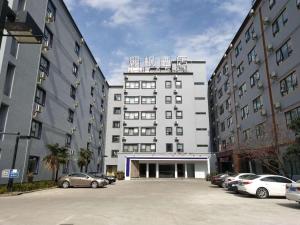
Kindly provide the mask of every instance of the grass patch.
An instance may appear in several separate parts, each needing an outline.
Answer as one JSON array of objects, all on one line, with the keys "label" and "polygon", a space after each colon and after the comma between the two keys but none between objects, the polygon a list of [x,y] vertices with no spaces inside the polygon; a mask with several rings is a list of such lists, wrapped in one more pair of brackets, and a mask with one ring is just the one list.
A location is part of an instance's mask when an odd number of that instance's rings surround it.
[{"label": "grass patch", "polygon": [[[16,192],[23,192],[35,190],[40,189],[45,189],[57,186],[57,185],[55,182],[51,181],[35,181],[37,182],[29,183],[22,183],[24,184],[19,183],[15,183],[13,186],[13,191]],[[6,185],[1,185],[0,188],[0,194],[6,193],[7,192]]]}]

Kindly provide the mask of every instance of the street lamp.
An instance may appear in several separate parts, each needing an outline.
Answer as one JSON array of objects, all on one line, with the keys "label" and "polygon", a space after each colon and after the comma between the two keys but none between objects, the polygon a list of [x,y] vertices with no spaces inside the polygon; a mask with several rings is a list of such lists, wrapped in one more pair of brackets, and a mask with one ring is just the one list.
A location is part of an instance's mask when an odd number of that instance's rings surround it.
[{"label": "street lamp", "polygon": [[[16,14],[8,5],[8,0],[1,0],[0,3],[0,48],[3,35],[4,36],[10,36],[16,39],[17,42],[23,44],[41,44],[43,37],[43,33],[30,14],[26,11],[21,11]],[[4,28],[8,34],[3,34]]]}]

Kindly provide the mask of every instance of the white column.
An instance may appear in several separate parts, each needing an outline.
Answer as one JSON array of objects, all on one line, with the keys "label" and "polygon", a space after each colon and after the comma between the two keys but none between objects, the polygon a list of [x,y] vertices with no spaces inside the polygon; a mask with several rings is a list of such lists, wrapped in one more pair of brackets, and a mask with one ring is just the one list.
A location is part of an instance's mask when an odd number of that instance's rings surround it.
[{"label": "white column", "polygon": [[146,163],[146,178],[149,178],[149,163]]},{"label": "white column", "polygon": [[208,166],[207,170],[208,172],[206,173],[210,174],[210,158],[208,158],[207,161],[207,168]]},{"label": "white column", "polygon": [[156,178],[159,178],[159,165],[160,164],[156,163]]},{"label": "white column", "polygon": [[185,178],[188,178],[187,165],[187,163],[185,163]]},{"label": "white column", "polygon": [[177,163],[175,163],[175,178],[178,178],[178,170]]}]

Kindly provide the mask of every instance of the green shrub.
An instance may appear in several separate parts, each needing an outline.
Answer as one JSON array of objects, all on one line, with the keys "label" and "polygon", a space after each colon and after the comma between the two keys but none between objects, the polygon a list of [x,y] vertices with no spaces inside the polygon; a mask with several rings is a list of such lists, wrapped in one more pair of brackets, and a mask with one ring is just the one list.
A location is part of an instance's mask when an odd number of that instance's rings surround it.
[{"label": "green shrub", "polygon": [[[16,192],[23,192],[35,190],[40,189],[44,189],[57,186],[56,185],[56,183],[52,181],[35,181],[37,182],[29,183],[22,183],[24,184],[19,183],[15,183],[13,186],[13,191]],[[4,185],[0,187],[0,194],[7,192],[6,185]]]}]

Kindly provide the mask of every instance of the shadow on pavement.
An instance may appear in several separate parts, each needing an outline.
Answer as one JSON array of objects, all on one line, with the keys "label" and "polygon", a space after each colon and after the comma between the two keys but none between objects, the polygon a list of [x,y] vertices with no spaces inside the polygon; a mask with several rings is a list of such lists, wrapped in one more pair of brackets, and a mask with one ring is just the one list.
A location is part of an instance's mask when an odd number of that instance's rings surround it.
[{"label": "shadow on pavement", "polygon": [[278,203],[276,204],[287,208],[288,208],[300,210],[300,204],[298,203]]}]

